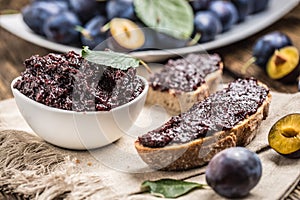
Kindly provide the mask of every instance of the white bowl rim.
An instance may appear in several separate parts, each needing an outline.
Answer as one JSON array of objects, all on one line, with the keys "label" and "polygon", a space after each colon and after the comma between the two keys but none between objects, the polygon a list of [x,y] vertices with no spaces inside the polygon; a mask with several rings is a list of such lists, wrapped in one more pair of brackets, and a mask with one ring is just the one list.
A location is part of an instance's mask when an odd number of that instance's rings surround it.
[{"label": "white bowl rim", "polygon": [[86,115],[103,114],[107,113],[114,112],[125,107],[127,107],[139,100],[145,95],[148,95],[146,94],[148,91],[149,85],[147,80],[143,77],[139,75],[135,75],[142,80],[144,84],[144,88],[142,92],[135,98],[129,102],[120,106],[114,108],[108,111],[78,111],[66,110],[53,107],[45,105],[30,98],[25,95],[18,90],[13,87],[16,81],[22,77],[20,76],[19,76],[12,80],[11,85],[11,90],[22,98],[36,105],[37,106],[42,107],[42,108],[47,110],[56,112],[60,113],[64,113],[80,115],[81,114]]}]

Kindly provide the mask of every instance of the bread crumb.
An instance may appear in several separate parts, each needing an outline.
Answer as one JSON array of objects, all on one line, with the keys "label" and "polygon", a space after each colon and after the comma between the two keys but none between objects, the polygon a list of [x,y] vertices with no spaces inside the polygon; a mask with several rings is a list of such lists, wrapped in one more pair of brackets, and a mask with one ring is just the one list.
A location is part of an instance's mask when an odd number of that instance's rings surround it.
[{"label": "bread crumb", "polygon": [[76,159],[75,162],[76,164],[80,164],[80,160],[78,159]]}]

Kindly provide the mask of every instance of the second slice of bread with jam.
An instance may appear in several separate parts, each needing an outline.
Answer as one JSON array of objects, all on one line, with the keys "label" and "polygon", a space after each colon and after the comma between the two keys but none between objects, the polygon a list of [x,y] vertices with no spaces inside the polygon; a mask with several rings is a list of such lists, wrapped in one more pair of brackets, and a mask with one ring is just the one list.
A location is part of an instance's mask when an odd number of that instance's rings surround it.
[{"label": "second slice of bread with jam", "polygon": [[188,54],[186,57],[174,60],[170,59],[162,70],[152,75],[149,79],[149,89],[146,102],[149,104],[155,104],[160,105],[172,114],[178,114],[187,110],[196,102],[202,100],[215,90],[221,78],[223,68],[223,64],[219,55],[215,54]]}]

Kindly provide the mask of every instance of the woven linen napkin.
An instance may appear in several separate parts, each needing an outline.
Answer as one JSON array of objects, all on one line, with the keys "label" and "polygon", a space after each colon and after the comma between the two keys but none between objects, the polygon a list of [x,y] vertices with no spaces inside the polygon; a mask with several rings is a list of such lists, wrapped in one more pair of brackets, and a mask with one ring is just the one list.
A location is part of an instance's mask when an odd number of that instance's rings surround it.
[{"label": "woven linen napkin", "polygon": [[[172,178],[193,181],[200,183],[205,183],[205,167],[179,172],[152,171],[140,158],[134,148],[134,141],[138,135],[158,126],[169,118],[162,108],[145,106],[136,123],[124,137],[112,144],[102,148],[83,151],[75,151],[59,148],[45,142],[33,133],[20,114],[14,100],[10,99],[0,102],[0,167],[1,171],[0,178],[0,186],[3,197],[12,196],[34,199],[53,199],[57,198],[70,199],[162,199],[150,195],[139,193],[141,183],[145,180],[154,180],[162,178]],[[300,112],[300,93],[294,94],[285,94],[272,92],[272,100],[268,118],[262,122],[255,139],[246,147],[258,153],[263,165],[263,174],[259,183],[245,199],[279,199],[285,196],[300,179],[300,159],[288,159],[281,156],[268,147],[267,135],[272,125],[280,118],[287,114]],[[194,191],[177,199],[223,199],[211,189],[205,189]]]}]

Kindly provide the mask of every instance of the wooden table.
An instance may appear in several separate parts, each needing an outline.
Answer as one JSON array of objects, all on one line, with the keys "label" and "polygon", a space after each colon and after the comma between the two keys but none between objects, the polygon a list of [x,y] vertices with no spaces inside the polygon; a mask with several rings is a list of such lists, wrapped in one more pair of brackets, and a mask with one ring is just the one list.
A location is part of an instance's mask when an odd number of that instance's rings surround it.
[{"label": "wooden table", "polygon": [[[286,85],[276,81],[274,81],[267,77],[263,70],[254,65],[248,69],[246,75],[242,74],[240,70],[241,66],[251,57],[252,46],[257,38],[269,32],[276,30],[284,32],[292,39],[295,46],[300,50],[300,4],[294,10],[272,25],[264,30],[256,34],[241,41],[228,46],[210,51],[218,53],[223,57],[225,64],[225,69],[222,81],[227,82],[238,77],[253,76],[257,78],[269,86],[274,91],[289,93],[293,93],[298,92],[297,83]],[[11,34],[0,27],[0,100],[4,100],[12,97],[10,86],[12,79],[20,75],[20,72],[24,71],[23,61],[31,56],[35,54],[44,55],[53,51],[35,45],[25,41]],[[0,0],[0,13],[4,13],[6,9],[14,9],[18,11],[26,4],[30,1],[28,0]],[[298,183],[298,191],[300,190],[300,186]]]}]

